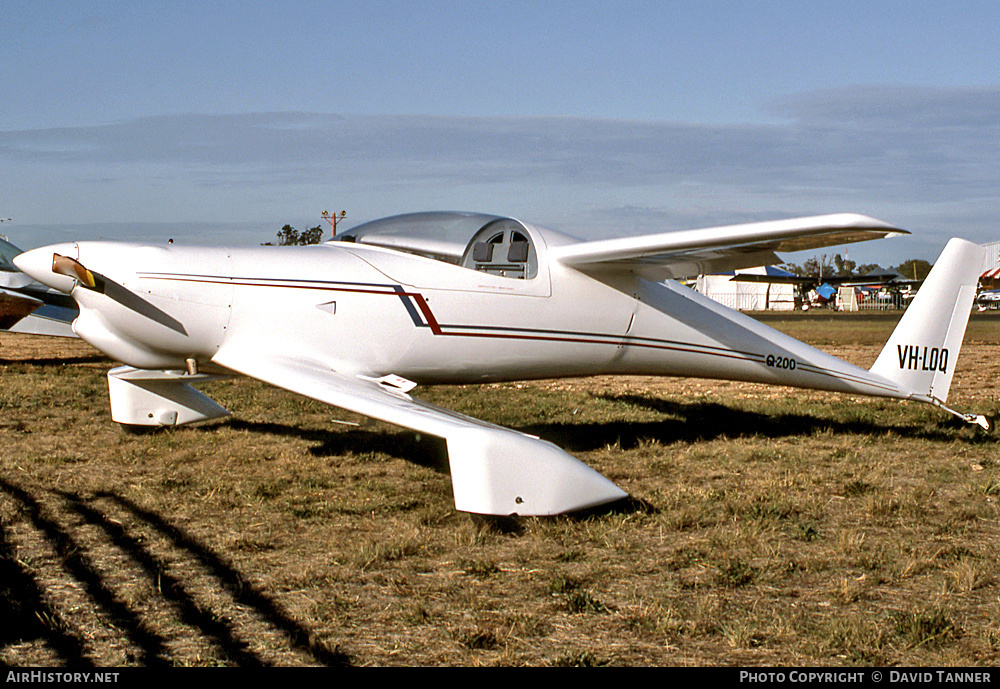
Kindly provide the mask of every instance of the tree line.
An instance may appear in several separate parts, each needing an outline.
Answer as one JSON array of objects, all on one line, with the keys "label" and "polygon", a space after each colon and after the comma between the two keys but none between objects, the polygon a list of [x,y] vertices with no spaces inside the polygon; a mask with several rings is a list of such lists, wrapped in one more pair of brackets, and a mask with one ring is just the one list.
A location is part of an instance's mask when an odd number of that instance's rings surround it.
[{"label": "tree line", "polygon": [[[857,265],[856,262],[845,258],[841,254],[836,254],[831,258],[824,254],[817,257],[810,258],[800,265],[787,263],[785,267],[788,271],[800,276],[813,277],[819,279],[832,277],[845,278],[861,278],[872,273],[882,272],[883,268],[877,264],[867,264]],[[918,280],[924,280],[931,269],[933,264],[921,259],[909,259],[895,266],[891,266],[889,270],[898,273],[907,279]]]},{"label": "tree line", "polygon": [[267,242],[262,245],[267,246],[297,246],[319,244],[323,239],[323,229],[318,225],[307,230],[300,232],[290,225],[286,223],[277,233],[277,243],[271,242]]}]

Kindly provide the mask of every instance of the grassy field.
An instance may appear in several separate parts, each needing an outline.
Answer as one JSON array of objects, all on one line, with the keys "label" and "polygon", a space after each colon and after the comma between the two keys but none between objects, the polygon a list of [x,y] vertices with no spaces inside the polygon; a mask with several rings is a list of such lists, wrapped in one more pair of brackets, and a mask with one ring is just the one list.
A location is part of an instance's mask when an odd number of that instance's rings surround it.
[{"label": "grassy field", "polygon": [[[586,516],[490,522],[455,512],[440,443],[244,379],[216,381],[203,389],[235,413],[227,421],[136,436],[123,433],[109,418],[105,374],[110,364],[82,342],[0,335],[0,664],[19,665],[996,665],[1000,660],[1000,446],[997,435],[978,432],[927,406],[711,380],[603,378],[417,390],[421,397],[464,413],[540,435],[567,449],[632,494],[634,504]],[[948,403],[960,409],[996,415],[1000,408],[1000,319],[974,313]],[[769,315],[767,323],[860,365],[871,365],[896,316]]]}]

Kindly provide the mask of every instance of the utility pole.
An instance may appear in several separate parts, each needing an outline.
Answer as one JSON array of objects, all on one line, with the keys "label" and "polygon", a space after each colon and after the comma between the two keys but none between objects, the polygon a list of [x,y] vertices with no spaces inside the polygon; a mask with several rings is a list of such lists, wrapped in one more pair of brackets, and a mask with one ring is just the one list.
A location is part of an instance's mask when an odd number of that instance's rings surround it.
[{"label": "utility pole", "polygon": [[331,215],[327,210],[322,211],[322,216],[331,226],[332,232],[332,236],[336,237],[336,228],[338,222],[346,217],[346,211],[344,210],[340,211],[339,215],[335,213]]}]

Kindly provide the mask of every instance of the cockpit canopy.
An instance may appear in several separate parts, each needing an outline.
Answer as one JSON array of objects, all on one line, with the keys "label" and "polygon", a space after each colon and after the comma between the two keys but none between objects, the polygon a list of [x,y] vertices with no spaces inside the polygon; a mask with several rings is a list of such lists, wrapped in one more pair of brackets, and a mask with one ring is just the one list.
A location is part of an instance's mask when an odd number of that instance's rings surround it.
[{"label": "cockpit canopy", "polygon": [[525,227],[516,220],[501,218],[488,223],[477,232],[467,246],[460,263],[463,267],[504,277],[523,279],[532,279],[537,273],[538,262],[534,246]]},{"label": "cockpit canopy", "polygon": [[538,257],[531,233],[520,221],[495,215],[457,212],[427,212],[395,216],[362,224],[343,233],[334,240],[376,245],[425,256],[489,274],[516,279],[531,279],[537,275]]}]

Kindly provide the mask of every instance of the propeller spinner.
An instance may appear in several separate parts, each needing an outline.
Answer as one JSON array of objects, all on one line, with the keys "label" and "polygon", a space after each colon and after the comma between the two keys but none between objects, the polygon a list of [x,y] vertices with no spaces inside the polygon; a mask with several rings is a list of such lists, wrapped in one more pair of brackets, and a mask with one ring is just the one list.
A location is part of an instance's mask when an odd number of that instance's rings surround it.
[{"label": "propeller spinner", "polygon": [[69,254],[77,255],[79,249],[75,243],[65,243],[26,251],[14,257],[13,262],[18,269],[38,282],[57,290],[68,294],[79,284],[92,289],[97,285],[94,275],[75,259],[68,257]]}]

